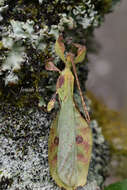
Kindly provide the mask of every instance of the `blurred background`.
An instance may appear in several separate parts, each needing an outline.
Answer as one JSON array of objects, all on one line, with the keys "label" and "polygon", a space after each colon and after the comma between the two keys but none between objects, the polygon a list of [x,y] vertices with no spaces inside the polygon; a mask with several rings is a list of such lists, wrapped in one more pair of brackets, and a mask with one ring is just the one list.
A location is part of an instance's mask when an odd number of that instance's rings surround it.
[{"label": "blurred background", "polygon": [[89,57],[90,62],[89,65],[89,69],[90,71],[88,80],[87,85],[87,89],[93,92],[97,97],[102,97],[103,101],[109,108],[117,110],[125,108],[127,105],[127,0],[122,0],[115,8],[114,12],[106,16],[103,25],[99,28],[96,29],[95,34],[95,38],[99,46],[99,49],[98,54],[91,54]]},{"label": "blurred background", "polygon": [[[111,184],[115,182],[120,181],[127,178],[127,0],[123,0],[115,7],[115,11],[105,17],[105,21],[101,27],[95,30],[95,47],[97,50],[97,54],[91,53],[88,58],[89,58],[89,72],[87,84],[87,89],[91,91],[96,97],[96,98],[107,106],[106,110],[101,104],[99,108],[99,102],[96,102],[95,108],[94,110],[95,118],[98,118],[99,123],[102,128],[103,134],[110,145],[111,149],[111,157],[109,169],[108,177],[105,182],[105,185]],[[102,115],[97,115],[97,109],[102,112]],[[110,111],[110,109],[114,110],[116,111]]]}]

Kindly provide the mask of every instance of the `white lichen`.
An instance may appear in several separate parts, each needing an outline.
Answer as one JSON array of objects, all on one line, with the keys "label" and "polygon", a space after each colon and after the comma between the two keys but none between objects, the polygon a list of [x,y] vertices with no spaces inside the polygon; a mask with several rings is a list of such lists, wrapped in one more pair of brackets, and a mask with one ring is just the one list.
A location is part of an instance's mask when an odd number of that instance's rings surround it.
[{"label": "white lichen", "polygon": [[5,0],[0,0],[0,6],[3,6],[5,2]]},{"label": "white lichen", "polygon": [[18,76],[13,72],[20,70],[18,69],[21,69],[21,64],[25,61],[25,57],[24,48],[22,47],[14,47],[12,51],[10,51],[5,61],[2,65],[0,69],[1,73],[6,71],[6,74],[4,80],[5,81],[5,85],[12,84],[17,84],[18,80]]},{"label": "white lichen", "polygon": [[43,2],[43,0],[39,0],[39,4],[42,4]]},{"label": "white lichen", "polygon": [[6,48],[11,49],[14,43],[13,39],[9,37],[3,37],[2,40],[2,45]]},{"label": "white lichen", "polygon": [[8,75],[6,75],[5,80],[5,86],[9,84],[11,85],[12,84],[17,84],[18,82],[18,76],[11,71],[11,72],[8,73]]},{"label": "white lichen", "polygon": [[[5,78],[4,77],[5,85],[6,85],[10,83],[14,83],[14,84],[18,82],[18,77],[12,72],[20,70],[21,68],[22,63],[25,61],[27,56],[25,52],[25,47],[24,49],[23,44],[25,41],[28,45],[32,45],[32,47],[38,50],[42,50],[41,51],[45,50],[45,49],[47,45],[45,41],[45,38],[47,38],[48,28],[45,24],[43,27],[43,29],[37,30],[39,31],[35,33],[34,30],[34,21],[28,20],[25,22],[10,20],[10,24],[12,24],[8,27],[8,31],[6,31],[3,33],[2,40],[1,42],[3,47],[8,49],[8,54],[6,58],[3,62],[0,68],[1,76],[3,71],[4,72],[7,71],[7,74]],[[51,35],[56,35],[56,33],[53,34],[53,29],[49,32],[51,32]],[[58,36],[59,35],[55,36],[58,37]]]},{"label": "white lichen", "polygon": [[49,33],[51,35],[52,35],[57,39],[59,35],[59,33],[58,26],[56,25],[52,25],[50,30]]},{"label": "white lichen", "polygon": [[30,20],[27,20],[27,22],[24,22],[12,20],[10,21],[12,28],[13,31],[10,35],[11,37],[17,39],[15,40],[25,39],[27,38],[31,40],[32,42],[32,40],[36,40],[37,39],[37,35],[35,33],[34,35],[34,30],[33,28],[34,22]]},{"label": "white lichen", "polygon": [[68,16],[65,14],[59,14],[59,15],[61,18],[59,23],[58,26],[59,31],[64,31],[65,27],[66,25],[70,31],[71,30],[75,28],[76,28],[76,24],[73,18],[69,16]]},{"label": "white lichen", "polygon": [[10,51],[6,60],[2,66],[1,69],[3,71],[7,71],[5,70],[12,71],[16,71],[20,69],[21,67],[21,63],[23,63],[25,59],[25,57],[24,48],[22,47],[15,47],[11,52]]},{"label": "white lichen", "polygon": [[[73,10],[73,14],[74,14],[78,23],[79,24],[84,28],[82,29],[86,29],[93,24],[94,26],[96,24],[97,27],[98,23],[98,16],[97,18],[98,13],[95,9],[95,7],[93,3],[92,4],[91,0],[87,1],[88,0],[84,0],[84,5],[76,6],[75,7]],[[94,23],[95,21],[95,24]]]}]

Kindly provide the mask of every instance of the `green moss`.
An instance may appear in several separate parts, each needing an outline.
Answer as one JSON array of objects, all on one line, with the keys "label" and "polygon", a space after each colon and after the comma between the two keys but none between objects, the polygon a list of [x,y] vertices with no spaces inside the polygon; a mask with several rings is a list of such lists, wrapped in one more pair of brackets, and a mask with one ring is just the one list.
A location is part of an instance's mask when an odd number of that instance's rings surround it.
[{"label": "green moss", "polygon": [[3,47],[3,44],[1,40],[0,42],[0,49],[4,48]]},{"label": "green moss", "polygon": [[126,155],[127,157],[127,136],[126,138],[127,130],[127,121],[123,119],[123,114],[121,113],[119,113],[113,110],[109,110],[103,102],[99,100],[90,92],[87,93],[88,96],[91,100],[92,108],[93,112],[91,117],[93,118],[91,119],[97,119],[97,120],[99,124],[102,128],[102,131],[105,137],[109,143],[112,149],[113,153],[121,155]]}]

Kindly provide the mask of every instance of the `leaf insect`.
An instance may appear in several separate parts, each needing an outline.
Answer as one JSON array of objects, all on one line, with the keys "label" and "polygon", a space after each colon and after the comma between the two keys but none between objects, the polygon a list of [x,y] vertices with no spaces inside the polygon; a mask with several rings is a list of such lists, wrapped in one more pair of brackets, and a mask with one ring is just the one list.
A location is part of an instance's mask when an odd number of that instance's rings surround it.
[{"label": "leaf insect", "polygon": [[[75,56],[72,53],[64,54],[65,50],[65,46],[64,45],[62,36],[58,36],[60,37],[56,40],[55,47],[56,54],[60,57],[65,64],[65,68],[61,71],[54,65],[52,61],[48,61],[46,64],[46,69],[51,71],[55,71],[59,72],[60,76],[57,80],[56,88],[56,92],[48,104],[47,108],[49,112],[54,106],[56,93],[58,95],[61,107],[58,113],[51,126],[48,144],[48,156],[50,171],[52,178],[54,179],[58,186],[67,190],[75,190],[79,186],[84,186],[86,183],[89,165],[91,156],[92,144],[92,135],[91,130],[89,126],[90,119],[83,98],[81,90],[76,71],[75,64],[82,62],[85,56],[86,51],[85,47],[79,44],[72,44],[77,48],[77,56]],[[73,99],[74,77],[71,71],[71,66],[73,69],[77,83],[80,93],[83,106],[85,113],[86,120],[82,117],[75,104]]]}]

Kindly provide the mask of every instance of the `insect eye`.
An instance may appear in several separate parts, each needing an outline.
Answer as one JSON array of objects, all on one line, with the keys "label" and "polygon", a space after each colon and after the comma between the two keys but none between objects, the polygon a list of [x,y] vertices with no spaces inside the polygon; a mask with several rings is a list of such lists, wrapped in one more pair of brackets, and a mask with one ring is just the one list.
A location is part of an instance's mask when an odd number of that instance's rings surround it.
[{"label": "insect eye", "polygon": [[82,136],[79,136],[79,134],[76,138],[76,143],[79,144],[83,142],[83,140]]},{"label": "insect eye", "polygon": [[59,138],[56,136],[54,139],[54,144],[57,145],[59,144]]}]

